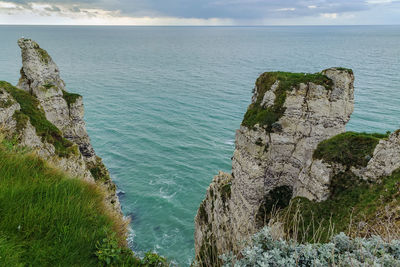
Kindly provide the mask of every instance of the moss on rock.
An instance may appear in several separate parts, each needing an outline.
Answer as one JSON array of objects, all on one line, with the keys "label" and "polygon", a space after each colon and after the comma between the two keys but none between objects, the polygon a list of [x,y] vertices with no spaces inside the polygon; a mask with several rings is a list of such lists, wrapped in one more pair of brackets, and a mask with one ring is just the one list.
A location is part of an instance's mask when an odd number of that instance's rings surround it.
[{"label": "moss on rock", "polygon": [[[334,177],[336,188],[333,195],[327,200],[320,202],[311,201],[306,198],[300,197],[294,198],[291,205],[282,211],[282,213],[288,212],[289,216],[286,217],[285,226],[286,229],[293,229],[293,224],[298,222],[293,218],[301,216],[301,220],[300,224],[304,227],[298,227],[299,232],[298,236],[305,238],[297,241],[311,242],[315,242],[319,241],[324,242],[328,241],[332,234],[353,230],[358,226],[358,222],[371,222],[383,219],[376,216],[379,210],[384,210],[387,205],[400,206],[400,196],[399,192],[400,186],[400,171],[396,171],[391,175],[383,179],[381,183],[372,185],[367,182],[360,179],[350,172],[341,173]],[[317,227],[320,236],[320,240],[316,240]]]},{"label": "moss on rock", "polygon": [[25,114],[18,110],[13,114],[13,118],[15,119],[16,123],[16,129],[19,134],[26,126],[29,119],[29,117],[25,115]]},{"label": "moss on rock", "polygon": [[336,68],[334,68],[340,71],[345,71],[351,74],[353,74],[353,70],[348,68],[338,67]]},{"label": "moss on rock", "polygon": [[220,187],[221,198],[224,204],[225,204],[227,200],[231,198],[231,186],[232,184],[229,180],[226,184]]},{"label": "moss on rock", "polygon": [[345,132],[323,141],[318,144],[317,148],[314,152],[313,157],[316,159],[321,159],[328,163],[339,163],[348,166],[353,166],[357,167],[366,166],[373,153],[376,146],[382,138],[386,138],[389,134],[373,134],[350,132]]},{"label": "moss on rock", "polygon": [[[58,156],[62,157],[66,157],[72,154],[76,154],[76,146],[71,142],[65,138],[63,136],[60,130],[54,125],[46,119],[44,111],[40,107],[39,101],[34,97],[27,92],[23,90],[19,89],[4,81],[0,81],[0,87],[4,89],[20,104],[21,108],[21,113],[27,117],[28,117],[33,127],[35,127],[37,135],[41,137],[43,141],[45,141],[51,144],[55,147],[55,151]],[[22,122],[26,118],[20,114],[17,114],[16,117]]]},{"label": "moss on rock", "polygon": [[[0,108],[7,108],[11,106],[15,103],[12,99],[6,98],[8,99],[0,99]],[[1,90],[0,93],[1,95]]]},{"label": "moss on rock", "polygon": [[41,48],[40,47],[35,41],[34,43],[34,47],[38,53],[41,60],[43,62],[47,64],[48,64],[51,58],[47,52],[47,51]]},{"label": "moss on rock", "polygon": [[75,103],[76,103],[77,99],[78,99],[82,96],[81,95],[73,93],[70,93],[64,90],[62,90],[63,96],[63,97],[67,103],[68,107],[70,108],[71,105]]},{"label": "moss on rock", "polygon": [[[285,111],[284,105],[286,98],[286,93],[296,87],[303,83],[303,84],[312,83],[324,86],[328,90],[332,89],[333,81],[321,73],[310,74],[300,73],[278,72],[266,72],[259,77],[256,82],[257,97],[256,101],[249,106],[242,122],[242,125],[250,128],[258,124],[266,127],[267,131],[271,132],[273,123],[277,122],[283,115]],[[265,108],[261,105],[265,93],[270,90],[272,86],[277,81],[279,81],[279,85],[275,91],[275,98],[273,106]]]}]

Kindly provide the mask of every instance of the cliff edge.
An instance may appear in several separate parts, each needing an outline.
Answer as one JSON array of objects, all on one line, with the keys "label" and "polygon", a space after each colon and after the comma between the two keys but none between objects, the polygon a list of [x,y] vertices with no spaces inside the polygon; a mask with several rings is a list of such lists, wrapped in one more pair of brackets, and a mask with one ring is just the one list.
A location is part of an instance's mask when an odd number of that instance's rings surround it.
[{"label": "cliff edge", "polygon": [[345,132],[345,126],[353,112],[354,102],[354,76],[352,71],[344,68],[330,68],[319,73],[311,74],[276,72],[263,73],[257,80],[252,99],[239,130],[236,131],[235,149],[232,161],[232,174],[219,173],[210,184],[205,198],[201,204],[195,219],[195,239],[196,261],[202,266],[217,266],[220,261],[219,256],[230,251],[238,253],[250,237],[268,223],[271,212],[275,209],[285,209],[293,199],[306,199],[312,203],[325,203],[344,187],[337,186],[339,178],[343,178],[344,174],[348,175],[350,183],[357,184],[357,180],[374,182],[393,173],[399,167],[400,161],[399,152],[400,147],[398,131],[390,135],[373,135]]},{"label": "cliff edge", "polygon": [[116,192],[116,187],[110,177],[107,169],[102,162],[101,158],[96,155],[85,127],[82,96],[67,92],[64,81],[60,77],[59,69],[49,54],[34,41],[30,39],[20,38],[17,43],[21,49],[22,59],[21,77],[16,88],[7,82],[0,82],[0,128],[7,138],[14,141],[16,145],[27,147],[35,151],[42,158],[74,177],[79,177],[87,181],[95,183],[103,188],[106,193],[106,201],[108,206],[122,216],[119,202]]}]

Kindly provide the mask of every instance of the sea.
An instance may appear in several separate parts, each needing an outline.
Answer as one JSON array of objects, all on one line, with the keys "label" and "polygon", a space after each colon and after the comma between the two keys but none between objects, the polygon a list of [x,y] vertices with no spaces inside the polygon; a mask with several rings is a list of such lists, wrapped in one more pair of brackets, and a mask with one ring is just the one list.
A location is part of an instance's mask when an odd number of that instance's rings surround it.
[{"label": "sea", "polygon": [[102,157],[118,187],[123,211],[131,220],[130,246],[139,256],[148,251],[155,251],[179,266],[189,266],[194,256],[194,217],[212,179],[220,170],[230,173],[235,134],[250,102],[255,81],[260,74],[267,71],[317,72],[330,67],[344,67],[353,69],[355,76],[355,109],[346,130],[382,133],[400,128],[400,26],[313,26],[271,27],[170,27],[78,26],[0,26],[0,79],[14,84],[18,83],[21,58],[17,42],[19,37],[32,38],[47,50],[59,67],[68,91],[81,94],[84,98],[86,125],[96,152]]}]

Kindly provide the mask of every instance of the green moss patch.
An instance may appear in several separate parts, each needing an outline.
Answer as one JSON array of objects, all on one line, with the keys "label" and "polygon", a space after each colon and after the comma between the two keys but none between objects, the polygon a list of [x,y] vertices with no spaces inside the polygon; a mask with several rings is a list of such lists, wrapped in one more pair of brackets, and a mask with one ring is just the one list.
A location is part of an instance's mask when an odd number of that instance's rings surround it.
[{"label": "green moss patch", "polygon": [[18,133],[22,131],[26,126],[29,119],[29,117],[25,115],[25,114],[18,110],[13,114],[13,118],[15,119],[16,123],[16,129]]},{"label": "green moss patch", "polygon": [[[384,209],[385,205],[392,204],[396,206],[400,205],[400,196],[399,192],[400,186],[400,171],[396,171],[390,176],[383,179],[381,183],[370,184],[356,177],[350,172],[341,173],[336,176],[333,183],[337,190],[334,190],[334,194],[326,201],[316,202],[300,197],[294,198],[291,205],[282,211],[290,214],[284,223],[287,229],[293,229],[293,224],[298,222],[294,219],[296,212],[300,211],[301,219],[298,237],[305,239],[298,241],[311,242],[316,242],[315,235],[318,227],[320,226],[321,242],[327,242],[333,233],[348,232],[351,221],[353,227],[357,225],[357,222],[376,220],[377,211]],[[328,230],[333,228],[333,232]]]},{"label": "green moss patch", "polygon": [[48,64],[51,58],[47,52],[47,51],[41,48],[40,47],[37,43],[34,43],[34,47],[38,53],[39,57],[40,57],[41,61],[47,64]]},{"label": "green moss patch", "polygon": [[50,83],[47,83],[43,85],[44,88],[49,89],[53,87],[54,87],[54,85]]},{"label": "green moss patch", "polygon": [[108,170],[107,169],[103,163],[100,157],[96,157],[96,161],[94,164],[90,163],[87,164],[89,164],[88,166],[90,171],[92,175],[96,181],[101,181],[106,182],[111,181]]},{"label": "green moss patch", "polygon": [[[64,138],[60,130],[50,122],[46,119],[45,114],[43,110],[39,108],[39,104],[38,100],[27,92],[23,90],[17,88],[6,82],[0,81],[0,87],[5,89],[9,93],[11,94],[16,101],[20,104],[21,108],[21,113],[28,117],[29,117],[31,123],[35,128],[38,135],[42,137],[43,140],[49,143],[54,145],[55,151],[60,157],[64,157],[72,154],[76,154],[76,149],[72,142]],[[17,117],[21,118],[23,117],[20,113]]]},{"label": "green moss patch", "polygon": [[[8,98],[6,99],[0,99],[0,108],[7,108],[13,105],[14,103],[14,101],[12,99]],[[2,94],[2,91],[0,91],[0,94]]]},{"label": "green moss patch", "polygon": [[[256,82],[256,88],[258,95],[256,102],[251,104],[248,109],[241,124],[250,128],[257,124],[264,125],[269,133],[272,129],[272,125],[282,117],[285,111],[284,104],[286,97],[286,93],[294,88],[299,86],[302,83],[306,84],[308,83],[312,83],[324,86],[328,90],[332,89],[333,81],[321,73],[310,74],[300,73],[276,72],[266,72],[259,77]],[[261,106],[262,101],[265,94],[277,80],[279,81],[279,85],[275,92],[276,97],[273,106],[266,108]]]},{"label": "green moss patch", "polygon": [[321,159],[329,163],[340,163],[346,166],[354,166],[358,167],[367,165],[369,160],[372,156],[376,146],[382,138],[386,138],[389,134],[373,134],[350,132],[345,132],[323,141],[319,144],[314,152],[313,157],[316,159]]},{"label": "green moss patch", "polygon": [[224,185],[220,188],[221,196],[223,203],[226,203],[227,200],[231,198],[231,187],[232,183],[229,181],[228,183]]},{"label": "green moss patch", "polygon": [[77,99],[81,97],[81,95],[73,93],[70,93],[66,91],[62,90],[63,96],[63,97],[66,101],[68,105],[69,109],[72,104],[74,104],[77,100]]},{"label": "green moss patch", "polygon": [[337,67],[336,69],[341,71],[345,71],[351,74],[353,74],[353,70],[351,69],[341,67]]}]

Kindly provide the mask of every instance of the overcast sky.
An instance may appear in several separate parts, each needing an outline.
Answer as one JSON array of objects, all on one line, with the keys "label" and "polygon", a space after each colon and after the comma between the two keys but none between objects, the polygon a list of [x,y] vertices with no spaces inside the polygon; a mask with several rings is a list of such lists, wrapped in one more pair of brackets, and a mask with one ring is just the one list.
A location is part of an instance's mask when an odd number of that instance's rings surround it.
[{"label": "overcast sky", "polygon": [[400,24],[400,0],[63,0],[10,0],[4,1],[0,0],[0,24],[38,24],[117,25],[302,25],[383,24]]}]

